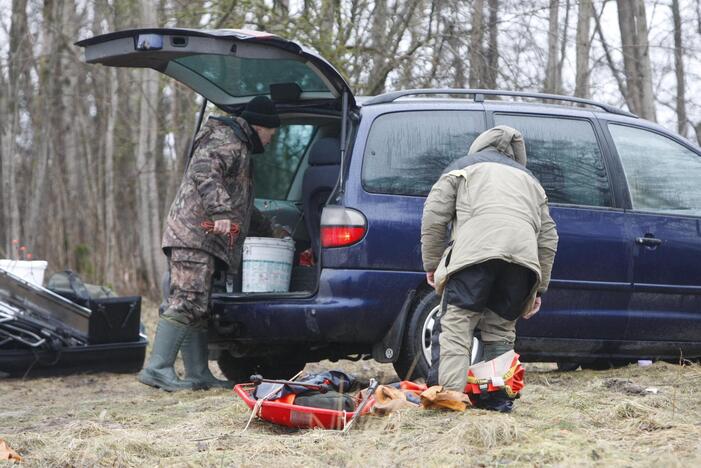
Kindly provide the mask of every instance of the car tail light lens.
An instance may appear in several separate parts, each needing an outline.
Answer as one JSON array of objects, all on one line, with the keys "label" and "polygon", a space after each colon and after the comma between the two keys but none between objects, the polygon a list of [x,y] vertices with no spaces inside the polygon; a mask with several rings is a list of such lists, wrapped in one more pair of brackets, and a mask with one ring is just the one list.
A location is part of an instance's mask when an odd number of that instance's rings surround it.
[{"label": "car tail light lens", "polygon": [[321,245],[326,248],[333,247],[341,247],[353,245],[363,239],[367,231],[367,222],[363,214],[356,210],[338,206],[327,206],[322,211],[320,231]]}]

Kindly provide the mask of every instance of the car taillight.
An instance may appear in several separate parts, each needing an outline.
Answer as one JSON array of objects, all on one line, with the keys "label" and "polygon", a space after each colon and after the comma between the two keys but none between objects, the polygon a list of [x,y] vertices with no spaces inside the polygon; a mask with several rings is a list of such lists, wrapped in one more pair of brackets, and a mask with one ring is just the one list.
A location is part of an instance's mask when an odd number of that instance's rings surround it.
[{"label": "car taillight", "polygon": [[324,248],[349,246],[356,243],[363,239],[367,230],[367,222],[364,216],[358,211],[352,209],[339,206],[327,206],[322,211],[320,231],[321,244]]}]

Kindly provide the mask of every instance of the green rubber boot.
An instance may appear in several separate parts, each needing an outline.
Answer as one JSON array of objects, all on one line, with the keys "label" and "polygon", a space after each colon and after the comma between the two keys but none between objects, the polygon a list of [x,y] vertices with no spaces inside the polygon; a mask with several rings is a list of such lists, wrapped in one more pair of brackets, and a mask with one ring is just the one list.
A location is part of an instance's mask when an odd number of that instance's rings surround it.
[{"label": "green rubber boot", "polygon": [[178,352],[190,329],[183,325],[161,318],[158,323],[157,330],[148,364],[138,375],[138,380],[142,383],[171,392],[181,390],[192,390],[196,388],[191,381],[179,379],[173,367]]},{"label": "green rubber boot", "polygon": [[232,389],[235,383],[227,380],[219,380],[212,374],[208,366],[208,350],[207,329],[192,329],[188,334],[181,348],[181,354],[185,367],[185,380],[190,382],[197,388],[207,389],[212,388],[219,388]]}]

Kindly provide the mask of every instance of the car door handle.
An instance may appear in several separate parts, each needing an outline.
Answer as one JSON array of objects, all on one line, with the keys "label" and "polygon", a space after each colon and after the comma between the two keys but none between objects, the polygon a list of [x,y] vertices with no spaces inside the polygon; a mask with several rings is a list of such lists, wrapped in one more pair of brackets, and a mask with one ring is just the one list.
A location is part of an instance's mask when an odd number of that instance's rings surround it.
[{"label": "car door handle", "polygon": [[637,237],[635,240],[636,244],[640,245],[656,247],[662,244],[662,240],[657,238],[649,237]]}]

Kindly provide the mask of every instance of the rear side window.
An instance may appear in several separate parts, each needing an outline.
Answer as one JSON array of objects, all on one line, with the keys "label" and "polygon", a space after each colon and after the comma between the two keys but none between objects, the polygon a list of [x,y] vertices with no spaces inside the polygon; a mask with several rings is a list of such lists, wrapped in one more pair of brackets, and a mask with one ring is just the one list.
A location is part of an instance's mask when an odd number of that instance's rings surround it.
[{"label": "rear side window", "polygon": [[311,140],[315,127],[311,125],[284,125],[279,128],[270,144],[266,146],[263,154],[253,155],[255,192],[256,198],[279,200],[286,200],[292,183],[305,151]]},{"label": "rear side window", "polygon": [[701,156],[680,144],[668,138],[654,132],[622,125],[609,124],[608,128],[612,136],[624,170],[630,192],[633,209],[638,210],[699,215],[701,211]]},{"label": "rear side window", "polygon": [[376,118],[371,128],[365,150],[362,174],[363,187],[369,192],[393,194],[426,196],[444,169],[453,161],[467,154],[469,147],[474,140],[484,129],[484,117],[481,111],[414,111],[387,114]]},{"label": "rear side window", "polygon": [[592,125],[589,121],[551,117],[496,114],[495,125],[508,125],[520,131],[524,137],[528,161],[527,166],[539,180],[546,192],[550,202],[567,204],[608,207],[612,206],[612,196],[608,176]]}]

